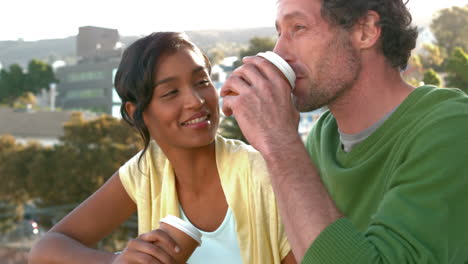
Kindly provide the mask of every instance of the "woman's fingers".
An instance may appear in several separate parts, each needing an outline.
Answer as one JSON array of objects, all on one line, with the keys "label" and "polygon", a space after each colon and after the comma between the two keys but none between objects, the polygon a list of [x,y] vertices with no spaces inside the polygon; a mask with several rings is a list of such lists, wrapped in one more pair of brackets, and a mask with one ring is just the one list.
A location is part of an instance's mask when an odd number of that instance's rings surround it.
[{"label": "woman's fingers", "polygon": [[177,253],[180,252],[180,248],[176,241],[171,237],[168,233],[161,229],[157,229],[151,231],[147,233],[141,234],[138,238],[148,242],[156,243],[169,251]]},{"label": "woman's fingers", "polygon": [[162,246],[154,243],[145,241],[139,238],[137,238],[129,241],[126,248],[119,256],[120,261],[116,261],[115,263],[131,263],[152,264],[156,263],[169,264],[176,264],[176,260],[172,256],[172,255],[165,250]]}]

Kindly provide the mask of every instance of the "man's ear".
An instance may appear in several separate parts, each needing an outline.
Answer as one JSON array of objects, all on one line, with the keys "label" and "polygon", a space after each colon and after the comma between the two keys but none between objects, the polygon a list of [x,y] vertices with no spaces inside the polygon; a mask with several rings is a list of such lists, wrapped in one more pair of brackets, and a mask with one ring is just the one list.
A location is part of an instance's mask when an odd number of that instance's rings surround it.
[{"label": "man's ear", "polygon": [[381,27],[379,24],[380,19],[380,15],[376,12],[370,9],[362,18],[360,18],[354,27],[353,34],[353,40],[355,43],[355,45],[361,49],[367,49],[375,46],[378,42],[381,35]]},{"label": "man's ear", "polygon": [[134,113],[136,109],[135,103],[134,105],[132,102],[125,102],[125,108],[130,118],[133,120]]}]

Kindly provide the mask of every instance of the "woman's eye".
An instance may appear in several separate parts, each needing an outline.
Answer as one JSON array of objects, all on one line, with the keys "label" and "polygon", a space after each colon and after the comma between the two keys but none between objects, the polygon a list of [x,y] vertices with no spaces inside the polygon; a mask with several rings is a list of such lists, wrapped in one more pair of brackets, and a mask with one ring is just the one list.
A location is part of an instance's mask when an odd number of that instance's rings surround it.
[{"label": "woman's eye", "polygon": [[211,83],[210,82],[208,79],[204,79],[200,81],[196,84],[198,85],[201,86],[207,86]]},{"label": "woman's eye", "polygon": [[175,94],[178,93],[178,90],[172,90],[168,92],[163,94],[161,97],[167,97]]}]

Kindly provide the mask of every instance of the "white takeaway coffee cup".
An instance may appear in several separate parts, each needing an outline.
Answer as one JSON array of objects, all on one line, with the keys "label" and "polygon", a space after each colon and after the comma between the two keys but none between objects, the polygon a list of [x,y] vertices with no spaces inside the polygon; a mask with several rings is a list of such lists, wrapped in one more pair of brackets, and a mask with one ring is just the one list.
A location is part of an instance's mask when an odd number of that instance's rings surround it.
[{"label": "white takeaway coffee cup", "polygon": [[292,90],[294,90],[295,86],[296,75],[292,68],[282,57],[275,53],[271,51],[267,51],[265,52],[261,52],[256,55],[266,59],[274,65],[284,76],[290,85]]},{"label": "white takeaway coffee cup", "polygon": [[[267,51],[265,52],[261,52],[256,55],[267,60],[275,66],[282,74],[282,75],[286,80],[289,84],[291,88],[291,90],[294,90],[295,86],[296,75],[292,68],[282,57],[275,53],[271,51]],[[232,91],[227,94],[227,95],[234,96],[238,94]]]},{"label": "white takeaway coffee cup", "polygon": [[160,220],[160,228],[169,234],[173,238],[180,248],[180,252],[172,254],[177,263],[185,264],[197,247],[201,245],[202,241],[202,235],[199,230],[189,223],[175,216],[171,215],[167,215],[166,217]]}]

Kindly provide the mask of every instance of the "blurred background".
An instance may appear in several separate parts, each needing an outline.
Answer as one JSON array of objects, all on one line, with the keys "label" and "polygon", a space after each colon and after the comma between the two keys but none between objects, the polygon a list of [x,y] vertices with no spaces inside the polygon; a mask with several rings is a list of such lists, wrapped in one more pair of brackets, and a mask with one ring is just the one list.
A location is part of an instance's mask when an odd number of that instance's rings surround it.
[{"label": "blurred background", "polygon": [[[140,150],[141,144],[137,134],[121,122],[119,111],[121,101],[113,89],[113,79],[123,50],[136,39],[155,31],[185,31],[193,41],[203,49],[213,64],[212,79],[218,90],[233,70],[241,64],[239,58],[273,49],[276,38],[274,23],[276,8],[276,0],[236,1],[201,0],[197,1],[106,1],[4,0],[0,5],[0,264],[15,264],[26,263],[27,252],[36,240],[54,224],[98,188],[127,160]],[[442,87],[456,87],[468,92],[468,0],[412,0],[407,4],[413,15],[413,23],[419,30],[418,41],[407,68],[401,75],[412,85],[433,84]],[[128,239],[137,236],[136,214],[95,247],[115,251],[122,250]],[[223,118],[218,132],[227,137],[245,140],[234,118]],[[323,109],[302,114],[298,131],[304,139]]]}]

